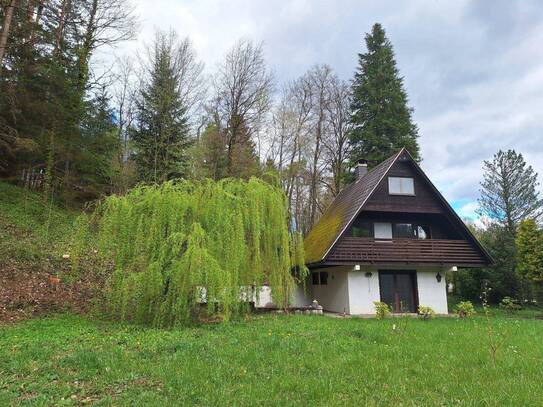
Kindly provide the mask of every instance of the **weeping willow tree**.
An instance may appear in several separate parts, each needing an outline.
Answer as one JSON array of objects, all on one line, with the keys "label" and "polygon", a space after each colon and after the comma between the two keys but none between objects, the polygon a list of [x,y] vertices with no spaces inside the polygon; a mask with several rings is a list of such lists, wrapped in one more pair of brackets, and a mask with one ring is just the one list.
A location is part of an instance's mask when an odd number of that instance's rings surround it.
[{"label": "weeping willow tree", "polygon": [[219,313],[225,319],[244,312],[263,284],[271,285],[273,302],[281,306],[287,305],[297,282],[303,280],[307,272],[304,263],[302,238],[297,234],[289,234],[286,199],[281,189],[256,178],[246,181],[229,179],[216,182],[209,180],[198,182],[181,181],[165,183],[159,186],[139,186],[124,196],[110,196],[101,203],[87,221],[81,223],[75,247],[80,251],[97,250],[103,258],[113,262],[114,270],[108,281],[107,308],[111,315],[120,319],[159,326],[174,326],[188,323],[203,312],[207,315]]}]

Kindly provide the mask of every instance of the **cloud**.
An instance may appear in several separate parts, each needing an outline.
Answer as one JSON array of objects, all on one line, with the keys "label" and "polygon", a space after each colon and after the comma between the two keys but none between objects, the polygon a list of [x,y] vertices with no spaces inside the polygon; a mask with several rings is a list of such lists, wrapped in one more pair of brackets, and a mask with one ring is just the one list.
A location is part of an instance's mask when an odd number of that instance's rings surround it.
[{"label": "cloud", "polygon": [[141,48],[141,43],[151,41],[154,28],[173,29],[192,38],[198,53],[210,71],[239,37],[248,37],[264,43],[266,58],[279,83],[295,78],[317,63],[328,63],[344,79],[350,79],[356,67],[358,53],[364,51],[363,38],[374,22],[382,22],[394,46],[399,69],[404,78],[415,120],[419,126],[424,169],[449,201],[465,201],[464,211],[468,211],[477,199],[483,159],[490,159],[497,150],[513,148],[522,153],[538,173],[543,173],[543,10],[539,0],[460,1],[446,2],[419,0],[408,1],[306,0],[277,1],[261,0],[184,0],[138,0],[136,4],[142,23],[142,31],[137,41],[123,45],[115,53],[130,53]]}]

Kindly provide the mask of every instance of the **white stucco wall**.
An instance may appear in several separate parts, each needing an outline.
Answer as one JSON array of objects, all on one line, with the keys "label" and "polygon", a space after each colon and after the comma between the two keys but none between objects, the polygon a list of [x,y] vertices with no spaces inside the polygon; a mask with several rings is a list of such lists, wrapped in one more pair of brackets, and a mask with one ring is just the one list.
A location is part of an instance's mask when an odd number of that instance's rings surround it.
[{"label": "white stucco wall", "polygon": [[[341,267],[333,267],[317,270],[328,272],[328,285],[312,285],[310,277],[304,290],[303,285],[298,286],[294,292],[291,301],[292,307],[302,307],[310,305],[314,298],[327,311],[340,313],[345,312],[352,315],[360,315],[375,314],[374,301],[380,301],[379,276],[379,270],[409,269],[413,271],[414,267],[376,267],[362,266],[360,270],[355,270],[353,266],[345,266]],[[420,268],[416,269],[416,275],[419,305],[429,306],[438,314],[448,314],[445,274],[446,269],[438,268]],[[257,307],[275,307],[271,299],[271,288],[265,285],[260,292],[260,297],[256,304]],[[436,276],[439,271],[443,279],[438,284]],[[370,277],[365,276],[367,272],[373,273]]]},{"label": "white stucco wall", "polygon": [[[332,267],[324,269],[318,270],[328,272],[328,284],[326,285],[310,285],[311,300],[316,299],[321,306],[327,311],[342,313],[342,312],[349,313],[348,276],[348,271],[353,267]],[[311,279],[309,283],[311,284]]]},{"label": "white stucco wall", "polygon": [[[374,314],[375,310],[373,302],[380,301],[379,278],[379,269],[384,270],[390,270],[415,269],[411,267],[361,267],[361,271],[349,271],[349,302],[352,315],[363,314]],[[448,314],[446,286],[445,277],[445,269],[441,268],[426,268],[421,267],[416,268],[416,279],[419,305],[431,307],[438,314]],[[442,276],[442,280],[438,284],[436,276],[439,271]],[[372,277],[369,278],[364,275],[368,271],[372,271]]]},{"label": "white stucco wall", "polygon": [[[294,290],[290,303],[292,307],[304,307],[310,305],[312,299],[310,299],[309,288],[306,282],[306,288],[301,284],[297,286]],[[271,293],[272,289],[268,286],[263,286],[260,290],[258,298],[254,298],[256,308],[277,308],[276,304],[273,303]]]},{"label": "white stucco wall", "polygon": [[[361,267],[360,271],[355,270],[352,267],[348,274],[348,290],[350,310],[350,314],[356,315],[359,314],[374,314],[375,312],[373,301],[380,301],[379,278],[377,270],[369,267]],[[371,277],[366,276],[367,271],[372,273]]]},{"label": "white stucco wall", "polygon": [[312,300],[310,297],[310,285],[309,287],[310,282],[306,282],[305,288],[302,283],[296,287],[293,293],[291,300],[291,306],[298,308],[299,307],[305,307],[310,305]]},{"label": "white stucco wall", "polygon": [[[443,269],[437,268],[435,269],[421,269],[417,270],[417,284],[419,300],[419,305],[431,307],[437,314],[448,314],[447,295],[446,291],[445,270]],[[437,283],[436,275],[439,271],[442,277],[441,282]]]}]

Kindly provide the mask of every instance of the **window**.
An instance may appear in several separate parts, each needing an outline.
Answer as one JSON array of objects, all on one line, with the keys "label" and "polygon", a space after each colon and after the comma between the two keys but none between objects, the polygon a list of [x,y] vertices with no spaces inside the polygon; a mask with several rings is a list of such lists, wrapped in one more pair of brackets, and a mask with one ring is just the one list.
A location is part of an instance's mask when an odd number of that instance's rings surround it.
[{"label": "window", "polygon": [[328,277],[328,272],[313,272],[311,276],[312,276],[312,285],[327,285]]},{"label": "window", "polygon": [[430,229],[428,226],[418,225],[416,231],[417,229],[417,238],[420,239],[430,239],[431,237]]},{"label": "window", "polygon": [[399,177],[389,177],[388,180],[389,190],[389,194],[408,195],[415,195],[414,186],[414,182],[413,178]]},{"label": "window", "polygon": [[327,285],[328,276],[328,272],[320,272],[320,284],[323,285]]},{"label": "window", "polygon": [[393,234],[394,238],[411,238],[415,237],[413,225],[409,223],[399,223],[394,225],[394,232]]},{"label": "window", "polygon": [[317,272],[313,272],[312,275],[312,285],[319,285],[319,273]]},{"label": "window", "polygon": [[380,223],[378,222],[374,224],[374,235],[376,239],[392,239],[392,224],[390,223]]},{"label": "window", "polygon": [[361,223],[353,225],[351,229],[351,236],[354,237],[371,237],[372,235],[372,224],[369,222],[361,222]]},{"label": "window", "polygon": [[393,238],[406,239],[431,239],[430,229],[428,226],[408,223],[395,223],[392,228],[393,230]]}]

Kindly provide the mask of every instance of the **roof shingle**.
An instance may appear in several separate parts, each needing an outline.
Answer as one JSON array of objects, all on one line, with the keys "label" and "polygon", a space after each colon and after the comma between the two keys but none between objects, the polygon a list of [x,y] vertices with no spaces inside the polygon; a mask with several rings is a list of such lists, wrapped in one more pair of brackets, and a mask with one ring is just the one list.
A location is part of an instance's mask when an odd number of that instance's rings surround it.
[{"label": "roof shingle", "polygon": [[306,264],[321,262],[351,221],[360,210],[375,188],[403,150],[385,160],[376,166],[360,179],[345,187],[336,197],[313,228],[309,232],[304,241],[305,254]]}]

